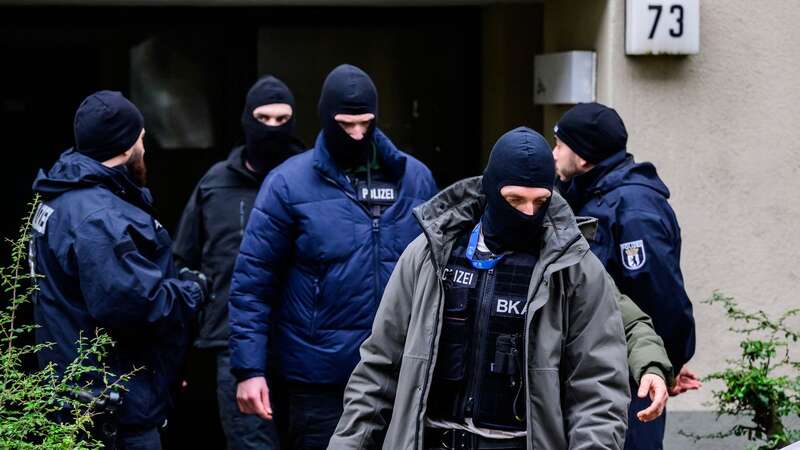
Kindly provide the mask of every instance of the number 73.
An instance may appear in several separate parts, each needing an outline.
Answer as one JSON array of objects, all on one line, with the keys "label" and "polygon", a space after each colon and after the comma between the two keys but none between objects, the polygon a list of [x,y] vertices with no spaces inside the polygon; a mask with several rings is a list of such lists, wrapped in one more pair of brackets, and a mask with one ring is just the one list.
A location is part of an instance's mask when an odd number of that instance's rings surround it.
[{"label": "number 73", "polygon": [[[677,25],[677,29],[670,27],[669,32],[670,36],[675,37],[682,37],[684,28],[683,22],[684,16],[684,9],[682,5],[671,5],[669,9],[670,15],[677,16],[675,19]],[[648,39],[653,39],[655,35],[662,13],[663,5],[648,5],[648,10],[656,12],[651,30]]]}]

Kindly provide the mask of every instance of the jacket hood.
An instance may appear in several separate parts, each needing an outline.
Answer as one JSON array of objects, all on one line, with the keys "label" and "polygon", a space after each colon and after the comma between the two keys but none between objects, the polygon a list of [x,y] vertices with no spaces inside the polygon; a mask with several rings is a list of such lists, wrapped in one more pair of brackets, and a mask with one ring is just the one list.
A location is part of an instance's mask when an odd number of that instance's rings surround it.
[{"label": "jacket hood", "polygon": [[632,154],[621,152],[604,160],[587,173],[574,177],[571,181],[564,183],[559,183],[559,187],[562,192],[573,191],[586,196],[604,194],[622,186],[638,185],[650,188],[666,198],[670,197],[670,192],[658,175],[654,165],[648,162],[636,163]]},{"label": "jacket hood", "polygon": [[[481,192],[481,175],[459,181],[446,188],[427,202],[414,208],[414,214],[420,224],[429,243],[437,271],[441,271],[448,261],[453,245],[461,234],[474,227],[483,213],[485,206],[485,197]],[[569,251],[574,244],[585,240],[582,236],[582,231],[591,232],[596,228],[596,219],[582,218],[580,227],[568,204],[559,194],[554,192],[543,223],[544,235],[540,260],[552,260],[573,253],[573,256],[582,256],[588,249],[588,244],[577,248],[577,253]]]},{"label": "jacket hood", "polygon": [[607,192],[621,186],[632,185],[638,185],[647,187],[657,192],[666,198],[670,197],[670,191],[658,175],[655,166],[649,162],[635,163],[633,155],[626,153],[620,153],[621,157],[615,158],[616,162],[609,158],[608,170],[604,171],[607,175],[599,179],[596,185],[596,189],[602,193]]},{"label": "jacket hood", "polygon": [[39,194],[46,200],[54,198],[73,190],[96,187],[102,187],[112,192],[116,195],[151,213],[152,203],[152,197],[148,189],[142,188],[135,184],[128,174],[127,169],[122,166],[112,167],[107,167],[91,158],[75,151],[70,148],[62,154],[57,162],[46,172],[41,168],[32,187],[34,192]]},{"label": "jacket hood", "polygon": [[670,195],[668,188],[659,177],[654,166],[649,162],[635,163],[633,155],[624,152],[620,152],[606,159],[584,174],[576,176],[567,182],[557,181],[558,190],[577,213],[592,197],[601,196],[623,186],[643,186],[668,199]]}]

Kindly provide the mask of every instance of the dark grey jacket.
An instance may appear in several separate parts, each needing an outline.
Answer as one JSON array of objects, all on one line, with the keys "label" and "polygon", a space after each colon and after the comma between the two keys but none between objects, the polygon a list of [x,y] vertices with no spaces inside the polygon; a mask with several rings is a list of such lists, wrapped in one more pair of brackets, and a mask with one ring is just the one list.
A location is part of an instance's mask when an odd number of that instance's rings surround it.
[{"label": "dark grey jacket", "polygon": [[[626,428],[629,393],[625,335],[617,300],[619,294],[614,284],[583,238],[568,205],[560,196],[554,194],[545,221],[544,243],[530,283],[526,321],[526,345],[527,437],[529,449],[622,449]],[[426,404],[436,359],[442,319],[444,292],[441,275],[457,237],[470,230],[483,212],[484,201],[480,191],[480,177],[456,183],[413,211],[425,230],[403,253],[388,283],[370,336],[361,347],[361,360],[350,378],[345,394],[344,412],[328,449],[422,449]]]},{"label": "dark grey jacket", "polygon": [[[197,315],[198,327],[195,346],[202,348],[227,348],[229,333],[228,316],[228,300],[232,273],[243,235],[255,199],[263,178],[246,169],[243,156],[244,147],[240,146],[232,150],[228,158],[213,165],[198,183],[185,207],[181,217],[173,246],[175,263],[178,268],[186,267],[203,272],[209,278],[212,298]],[[301,142],[294,141],[292,150],[298,153],[303,150]]]}]

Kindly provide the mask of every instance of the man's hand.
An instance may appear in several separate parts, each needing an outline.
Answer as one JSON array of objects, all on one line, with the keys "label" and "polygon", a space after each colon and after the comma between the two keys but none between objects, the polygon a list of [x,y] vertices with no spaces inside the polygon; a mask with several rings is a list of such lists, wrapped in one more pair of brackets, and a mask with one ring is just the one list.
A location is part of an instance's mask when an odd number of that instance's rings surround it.
[{"label": "man's hand", "polygon": [[642,422],[649,422],[659,417],[663,412],[669,396],[668,395],[666,383],[660,376],[653,374],[646,374],[641,378],[639,388],[637,394],[639,398],[644,398],[649,394],[652,403],[649,407],[641,411],[637,412],[637,418]]},{"label": "man's hand", "polygon": [[187,281],[191,281],[195,283],[200,287],[202,294],[201,304],[203,304],[210,300],[209,295],[209,283],[207,278],[202,272],[194,270],[184,267],[179,271],[178,278],[181,280]]},{"label": "man's hand", "polygon": [[676,396],[690,390],[696,390],[702,387],[702,383],[694,372],[692,372],[684,365],[677,376],[676,375],[674,386],[670,390],[669,394],[672,396]]},{"label": "man's hand", "polygon": [[238,406],[241,412],[245,414],[255,414],[265,420],[272,420],[272,411],[269,398],[269,391],[265,377],[261,376],[248,379],[238,383],[236,397]]}]

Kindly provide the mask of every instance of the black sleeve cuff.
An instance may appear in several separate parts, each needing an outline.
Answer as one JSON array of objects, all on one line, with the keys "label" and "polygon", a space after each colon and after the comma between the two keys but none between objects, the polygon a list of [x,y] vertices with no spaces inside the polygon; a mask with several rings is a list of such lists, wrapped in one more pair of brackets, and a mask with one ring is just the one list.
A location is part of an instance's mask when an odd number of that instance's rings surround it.
[{"label": "black sleeve cuff", "polygon": [[240,369],[232,368],[231,372],[234,376],[238,382],[236,383],[241,382],[251,378],[260,377],[266,376],[263,370],[251,369]]}]

